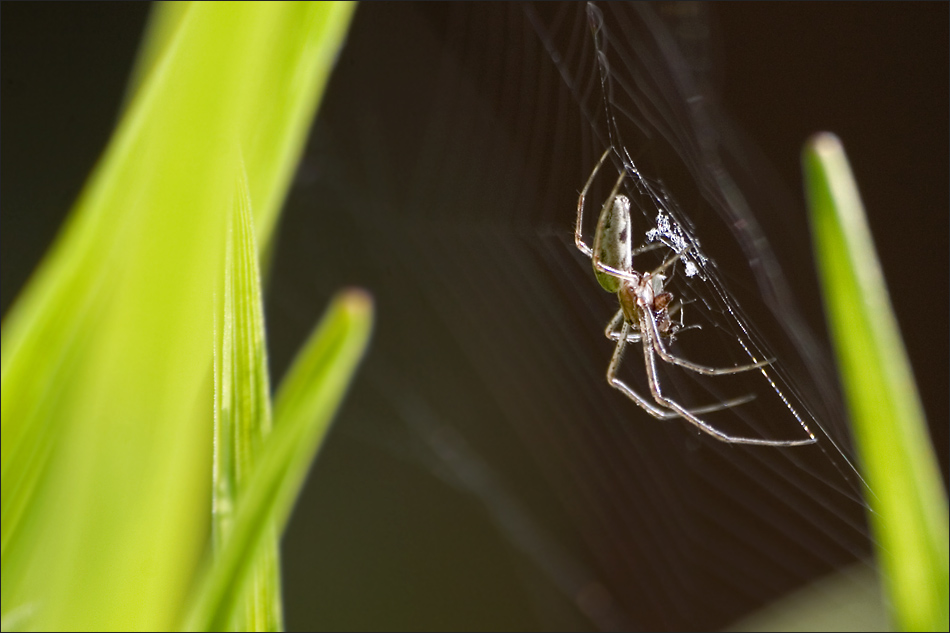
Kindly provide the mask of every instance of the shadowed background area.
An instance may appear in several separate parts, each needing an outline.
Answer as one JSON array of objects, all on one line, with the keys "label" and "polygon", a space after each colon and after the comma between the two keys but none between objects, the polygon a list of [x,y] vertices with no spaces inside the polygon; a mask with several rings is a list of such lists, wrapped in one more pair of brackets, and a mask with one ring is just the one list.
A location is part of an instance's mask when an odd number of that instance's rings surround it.
[{"label": "shadowed background area", "polygon": [[[729,448],[677,421],[656,422],[607,386],[603,376],[612,348],[601,333],[617,302],[599,289],[571,237],[577,194],[604,146],[583,103],[598,103],[600,87],[583,7],[366,5],[358,10],[288,204],[269,272],[268,325],[273,372],[278,378],[333,291],[348,283],[370,289],[378,304],[378,326],[370,354],[302,498],[283,545],[288,628],[715,628],[867,552],[869,547],[850,483],[821,450]],[[946,475],[947,417],[947,6],[931,5],[805,6],[715,5],[712,15],[682,20],[695,30],[678,34],[692,69],[762,152],[761,157],[733,132],[726,137],[750,168],[750,199],[771,198],[781,218],[753,206],[794,289],[804,320],[816,331],[822,327],[799,184],[798,150],[809,134],[826,128],[839,134],[851,156]],[[0,250],[4,312],[42,254],[109,135],[146,13],[144,5],[2,5],[4,231]],[[699,236],[754,322],[767,319],[742,255],[716,220],[656,142],[643,155],[704,232]],[[834,385],[822,383],[822,358],[801,351],[795,374],[807,400],[834,400]],[[791,436],[798,428],[789,416],[765,427],[773,435]],[[619,13],[610,24],[615,38],[640,36],[622,29]],[[635,66],[612,65],[619,82]],[[635,347],[626,362],[643,364]]]}]

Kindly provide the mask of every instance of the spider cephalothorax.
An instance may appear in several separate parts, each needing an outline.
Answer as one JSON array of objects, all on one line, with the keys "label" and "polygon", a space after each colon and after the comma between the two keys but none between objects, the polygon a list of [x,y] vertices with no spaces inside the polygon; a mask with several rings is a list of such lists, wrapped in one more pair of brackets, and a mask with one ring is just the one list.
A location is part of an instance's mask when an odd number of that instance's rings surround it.
[{"label": "spider cephalothorax", "polygon": [[662,291],[664,279],[663,275],[654,276],[650,273],[639,273],[633,272],[633,280],[622,280],[617,293],[622,313],[625,320],[631,323],[639,323],[639,312],[646,310],[651,311],[656,322],[657,331],[661,336],[672,337],[679,328],[679,324],[673,322],[670,316],[670,307],[674,299],[673,293]]}]

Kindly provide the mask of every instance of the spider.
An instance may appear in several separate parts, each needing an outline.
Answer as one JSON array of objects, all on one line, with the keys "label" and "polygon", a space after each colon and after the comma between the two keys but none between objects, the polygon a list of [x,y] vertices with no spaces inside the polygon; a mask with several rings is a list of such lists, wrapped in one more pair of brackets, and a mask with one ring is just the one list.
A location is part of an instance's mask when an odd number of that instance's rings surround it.
[{"label": "spider", "polygon": [[[596,279],[605,290],[617,295],[620,307],[605,329],[605,337],[617,342],[606,375],[608,383],[657,419],[683,418],[701,431],[727,443],[785,447],[808,445],[817,441],[810,432],[807,440],[774,440],[733,436],[718,430],[697,416],[701,414],[733,407],[750,401],[755,396],[746,396],[699,408],[689,409],[663,394],[657,371],[657,359],[702,375],[715,376],[735,374],[760,368],[773,363],[772,359],[726,368],[715,368],[698,364],[673,355],[664,344],[663,338],[671,340],[679,332],[688,328],[683,325],[681,303],[672,308],[674,295],[664,289],[665,272],[692,247],[688,245],[673,254],[654,270],[642,273],[633,269],[632,256],[662,246],[655,244],[635,249],[631,247],[630,199],[618,192],[627,172],[622,170],[601,212],[597,223],[592,248],[583,241],[582,226],[585,197],[597,173],[611,152],[609,147],[599,160],[579,196],[575,238],[576,247],[591,259]],[[628,343],[640,343],[643,351],[647,379],[653,402],[635,391],[617,377],[624,350]],[[672,320],[671,313],[681,310],[679,323]]]}]

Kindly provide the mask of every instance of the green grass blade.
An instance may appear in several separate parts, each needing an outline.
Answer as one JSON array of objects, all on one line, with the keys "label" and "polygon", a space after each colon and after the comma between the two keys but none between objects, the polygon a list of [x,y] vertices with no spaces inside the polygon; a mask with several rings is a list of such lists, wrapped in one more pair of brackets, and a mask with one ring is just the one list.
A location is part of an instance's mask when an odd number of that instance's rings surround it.
[{"label": "green grass blade", "polygon": [[[257,114],[252,132],[242,138],[259,246],[263,249],[268,247],[279,212],[303,149],[311,122],[344,39],[356,5],[352,2],[253,2],[249,3],[229,3],[219,9],[220,13],[239,12],[258,22],[262,39],[249,44],[255,47],[256,55],[244,60],[249,86],[244,96],[246,108]],[[160,53],[177,35],[178,28],[187,13],[180,2],[164,2],[155,6],[139,56],[133,83],[160,59]]]},{"label": "green grass blade", "polygon": [[275,407],[275,426],[263,446],[250,481],[243,489],[229,536],[200,587],[198,601],[186,626],[189,630],[221,630],[227,626],[234,606],[239,600],[251,574],[252,562],[268,541],[269,526],[282,532],[311,463],[320,446],[368,342],[372,320],[371,300],[364,292],[352,290],[342,294],[332,302],[326,315],[299,355],[282,386]]},{"label": "green grass blade", "polygon": [[825,300],[825,306],[852,417],[859,456],[870,490],[871,523],[878,545],[877,555],[896,625],[903,630],[947,630],[950,583],[950,557],[948,553],[948,505],[918,395],[851,170],[837,137],[824,133],[811,141],[804,154],[805,182],[811,208],[813,234]]},{"label": "green grass blade", "polygon": [[0,387],[2,391],[2,494],[0,520],[2,583],[0,607],[5,619],[39,629],[167,629],[178,623],[206,541],[211,486],[213,298],[224,255],[226,219],[232,212],[233,188],[244,158],[259,237],[268,234],[352,7],[312,3],[196,3],[185,6],[147,68],[106,151],[53,248],[3,324]]},{"label": "green grass blade", "polygon": [[[212,513],[212,539],[215,555],[219,553],[229,537],[233,521],[233,510],[238,505],[242,488],[246,485],[261,446],[271,429],[270,393],[260,278],[249,190],[242,173],[238,188],[226,246],[223,291],[218,295],[220,302],[217,307],[215,354],[215,408]],[[283,629],[279,566],[279,548],[276,534],[271,528],[268,542],[262,548],[247,589],[234,607],[230,630],[275,631]]]}]

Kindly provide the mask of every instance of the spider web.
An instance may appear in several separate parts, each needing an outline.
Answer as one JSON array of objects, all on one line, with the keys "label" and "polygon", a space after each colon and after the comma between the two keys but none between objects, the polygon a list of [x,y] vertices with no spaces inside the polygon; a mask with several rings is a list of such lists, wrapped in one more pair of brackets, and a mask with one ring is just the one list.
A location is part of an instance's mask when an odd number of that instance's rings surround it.
[{"label": "spider web", "polygon": [[[296,256],[275,266],[273,298],[296,297],[270,311],[301,316],[285,327],[302,336],[309,319],[299,297],[310,295],[317,306],[344,282],[368,287],[378,302],[378,327],[370,354],[324,459],[357,462],[356,498],[365,478],[386,481],[385,508],[392,498],[429,516],[434,498],[453,518],[413,524],[414,536],[387,542],[402,553],[466,570],[464,595],[527,592],[546,627],[715,629],[797,587],[868,554],[861,481],[853,469],[833,376],[780,271],[808,265],[801,257],[781,266],[766,239],[770,215],[788,211],[744,180],[747,158],[710,96],[711,72],[704,16],[635,7],[564,5],[482,5],[362,8],[300,173],[311,184],[298,190],[283,228],[281,249]],[[663,390],[689,408],[751,395],[749,403],[703,415],[703,420],[733,435],[800,440],[808,427],[819,441],[813,446],[789,448],[727,446],[680,420],[656,421],[605,382],[613,344],[602,333],[618,302],[599,288],[588,260],[573,246],[573,219],[579,190],[607,146],[615,150],[588,194],[586,237],[621,168],[629,172],[623,192],[632,199],[639,243],[666,244],[634,258],[637,271],[652,270],[685,241],[692,249],[669,273],[664,287],[677,297],[684,326],[670,350],[695,362],[722,368],[775,357],[767,369],[711,378],[660,363]],[[427,628],[441,622],[435,598],[421,621],[411,599],[399,593],[382,620],[367,619],[361,626]],[[517,572],[492,566],[478,552],[478,525],[487,525],[513,553]],[[642,349],[630,344],[621,377],[647,395]],[[489,620],[484,614],[466,619],[466,627],[538,628],[515,619]],[[399,577],[399,564],[379,554],[372,574]],[[397,468],[416,469],[411,486],[400,487]],[[385,72],[381,58],[413,70],[398,76]],[[395,508],[382,520],[391,526],[410,524]],[[307,272],[305,286],[284,273],[286,267]]]},{"label": "spider web", "polygon": [[[788,421],[781,408],[791,415],[807,436],[822,435],[821,447],[847,480],[861,479],[845,454],[841,411],[834,411],[834,394],[823,386],[832,383],[831,375],[790,294],[775,257],[745,197],[726,168],[721,154],[728,151],[712,123],[718,118],[714,102],[705,95],[673,32],[702,33],[701,6],[659,5],[660,12],[645,4],[628,10],[610,6],[607,18],[598,6],[588,4],[587,13],[603,103],[602,118],[590,117],[591,127],[609,140],[630,180],[626,190],[634,196],[646,230],[644,244],[661,243],[667,248],[650,250],[640,270],[650,270],[688,247],[678,266],[666,271],[665,289],[680,293],[680,306],[688,306],[693,320],[685,327],[700,331],[683,337],[681,344],[691,358],[703,354],[707,365],[723,367],[746,365],[768,358],[775,360],[759,372],[772,393],[756,389],[749,379],[755,372],[735,376],[742,387],[753,390],[755,405],[725,410],[716,417],[742,419],[747,426],[762,432],[766,420]],[[706,255],[697,235],[701,233],[715,238],[718,252],[744,253],[747,266],[731,265],[733,284],[748,287],[747,300],[759,304],[756,319],[749,319],[724,282],[714,260]],[[650,178],[646,173],[671,173],[677,190],[688,194],[691,214],[684,213],[663,181]],[[811,384],[804,391],[792,378],[796,358],[811,371]],[[692,381],[702,383],[702,391],[715,395],[713,384],[723,384],[722,377],[704,380],[693,374]],[[754,324],[765,319],[773,327],[769,337],[763,337]],[[786,342],[780,355],[765,342],[776,337]],[[803,393],[815,394],[810,403],[804,400]],[[649,160],[659,154],[663,162]],[[677,180],[677,162],[682,174]],[[771,205],[762,211],[775,212]]]}]

